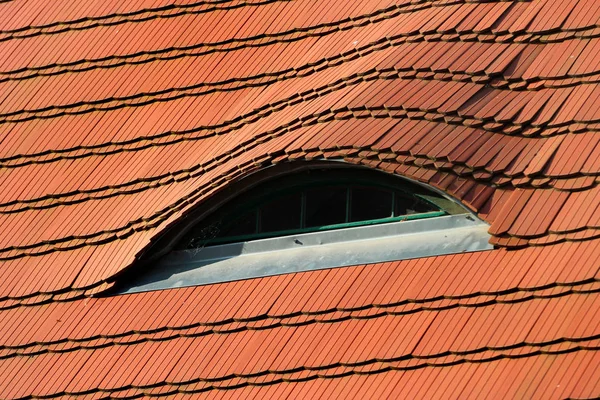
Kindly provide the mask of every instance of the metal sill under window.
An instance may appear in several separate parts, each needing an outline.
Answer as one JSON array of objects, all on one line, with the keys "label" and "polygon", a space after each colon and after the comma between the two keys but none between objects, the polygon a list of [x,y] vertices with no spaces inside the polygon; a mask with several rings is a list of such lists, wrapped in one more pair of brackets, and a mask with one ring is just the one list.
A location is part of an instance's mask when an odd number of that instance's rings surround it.
[{"label": "metal sill under window", "polygon": [[469,214],[461,214],[409,221],[395,222],[379,225],[357,227],[338,230],[307,233],[172,252],[157,261],[150,271],[132,282],[130,286],[123,288],[122,293],[128,293],[215,283],[282,274],[370,263],[374,263],[492,249],[489,243],[488,225]]}]

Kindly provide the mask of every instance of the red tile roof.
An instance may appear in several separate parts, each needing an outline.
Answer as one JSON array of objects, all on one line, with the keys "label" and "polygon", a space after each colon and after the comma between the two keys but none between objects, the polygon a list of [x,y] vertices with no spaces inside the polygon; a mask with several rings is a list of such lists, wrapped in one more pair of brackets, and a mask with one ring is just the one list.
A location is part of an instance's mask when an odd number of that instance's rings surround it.
[{"label": "red tile roof", "polygon": [[[0,398],[108,397],[307,398],[592,398],[600,396],[600,271],[600,106],[600,38],[600,3],[593,0],[416,0],[335,2],[330,0],[78,1],[0,0],[0,305]],[[233,181],[272,164],[305,159],[336,159],[410,177],[447,191],[491,224],[493,251],[308,272],[189,288],[115,296],[103,296],[137,260],[146,256],[152,244],[193,208]]]}]

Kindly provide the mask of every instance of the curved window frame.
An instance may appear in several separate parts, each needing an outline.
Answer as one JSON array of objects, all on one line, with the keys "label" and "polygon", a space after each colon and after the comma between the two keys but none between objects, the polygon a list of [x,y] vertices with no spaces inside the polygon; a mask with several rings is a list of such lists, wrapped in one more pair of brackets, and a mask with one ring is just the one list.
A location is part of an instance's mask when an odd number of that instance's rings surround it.
[{"label": "curved window frame", "polygon": [[[209,222],[200,223],[192,229],[180,243],[177,249],[197,248],[222,244],[264,239],[283,236],[326,231],[437,217],[447,215],[463,213],[467,211],[445,196],[420,185],[395,176],[390,176],[380,172],[360,168],[346,169],[329,168],[324,170],[319,169],[317,173],[326,176],[310,177],[312,170],[289,174],[255,186],[246,193],[222,205],[211,215],[206,218]],[[344,222],[305,227],[306,192],[321,187],[346,189],[346,216]],[[300,227],[296,228],[262,232],[259,231],[260,209],[271,201],[292,194],[301,194]],[[381,189],[391,192],[390,217],[366,219],[357,221],[351,221],[350,212],[352,199],[351,191],[358,188]],[[255,232],[241,235],[218,236],[219,225],[224,218],[230,223],[251,212],[256,212]],[[432,211],[393,215],[397,196],[412,198],[430,207]],[[201,238],[201,231],[209,232],[214,237],[206,239]],[[228,230],[228,222],[224,223]]]}]

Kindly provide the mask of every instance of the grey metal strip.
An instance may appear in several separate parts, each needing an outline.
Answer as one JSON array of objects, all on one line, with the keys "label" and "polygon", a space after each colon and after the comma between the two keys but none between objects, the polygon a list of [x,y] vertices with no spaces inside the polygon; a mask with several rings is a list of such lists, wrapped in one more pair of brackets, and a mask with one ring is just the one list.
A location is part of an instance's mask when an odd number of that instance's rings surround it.
[{"label": "grey metal strip", "polygon": [[121,293],[129,293],[224,282],[289,273],[382,262],[493,249],[489,242],[488,225],[469,214],[461,214],[418,220],[295,235],[174,252],[168,254],[158,261],[147,273],[132,282],[130,286],[124,288]]}]

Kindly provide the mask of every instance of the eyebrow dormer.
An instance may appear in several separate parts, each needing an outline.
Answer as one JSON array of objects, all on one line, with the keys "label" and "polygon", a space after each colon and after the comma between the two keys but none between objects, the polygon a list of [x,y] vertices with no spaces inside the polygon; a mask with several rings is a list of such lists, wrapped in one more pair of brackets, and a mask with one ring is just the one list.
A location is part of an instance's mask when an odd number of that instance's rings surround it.
[{"label": "eyebrow dormer", "polygon": [[149,271],[135,278],[123,291],[131,292],[220,282],[294,272],[490,249],[487,225],[450,197],[432,188],[397,176],[359,167],[352,167],[339,163],[299,164],[285,174],[269,169],[233,184],[227,192],[198,207],[194,216],[177,228],[178,235],[171,239],[171,251],[151,263]]}]

